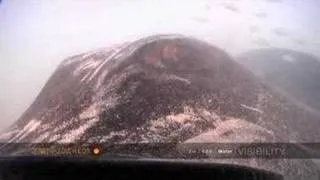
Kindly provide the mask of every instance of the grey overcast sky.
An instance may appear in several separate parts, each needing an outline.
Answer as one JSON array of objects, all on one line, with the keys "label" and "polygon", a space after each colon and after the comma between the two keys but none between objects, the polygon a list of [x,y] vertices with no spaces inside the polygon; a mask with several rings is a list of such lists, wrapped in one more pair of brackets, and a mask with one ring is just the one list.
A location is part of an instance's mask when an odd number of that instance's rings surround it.
[{"label": "grey overcast sky", "polygon": [[2,0],[0,7],[0,58],[1,62],[0,71],[0,130],[12,124],[26,109],[37,95],[58,64],[65,58],[69,56],[103,47],[126,40],[132,40],[142,36],[158,33],[178,33],[195,36],[214,44],[224,49],[232,55],[247,51],[252,48],[267,47],[279,47],[308,52],[320,56],[320,1],[316,0],[116,0]]}]

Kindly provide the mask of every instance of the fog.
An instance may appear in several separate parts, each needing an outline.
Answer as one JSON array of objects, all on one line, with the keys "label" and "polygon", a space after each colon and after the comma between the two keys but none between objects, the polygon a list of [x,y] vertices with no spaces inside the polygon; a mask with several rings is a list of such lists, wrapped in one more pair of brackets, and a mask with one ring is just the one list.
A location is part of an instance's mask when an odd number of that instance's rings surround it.
[{"label": "fog", "polygon": [[12,124],[27,108],[37,95],[59,63],[64,59],[69,56],[104,47],[127,40],[133,40],[140,37],[157,33],[178,33],[195,36],[218,46],[233,55],[241,53],[254,48],[269,47],[286,48],[311,53],[320,57],[320,26],[318,22],[320,17],[320,2],[316,0],[263,0],[259,1],[253,0],[175,0],[121,0],[117,1],[93,0],[3,0],[0,6],[0,59],[2,63],[0,67],[0,82],[1,86],[0,101],[0,130]]}]

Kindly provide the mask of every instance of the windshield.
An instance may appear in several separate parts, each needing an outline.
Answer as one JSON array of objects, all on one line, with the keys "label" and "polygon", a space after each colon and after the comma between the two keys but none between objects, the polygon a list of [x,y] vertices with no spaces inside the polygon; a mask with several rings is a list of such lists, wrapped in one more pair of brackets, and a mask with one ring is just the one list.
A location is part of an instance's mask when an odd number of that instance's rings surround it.
[{"label": "windshield", "polygon": [[3,63],[1,67],[0,123],[1,156],[15,156],[29,154],[37,156],[53,156],[58,155],[111,157],[116,156],[163,159],[189,159],[222,163],[242,164],[280,172],[287,175],[297,174],[307,177],[317,175],[319,163],[320,117],[320,36],[320,2],[313,0],[196,0],[178,1],[141,0],[105,1],[45,0],[7,1],[0,2],[0,58]]}]

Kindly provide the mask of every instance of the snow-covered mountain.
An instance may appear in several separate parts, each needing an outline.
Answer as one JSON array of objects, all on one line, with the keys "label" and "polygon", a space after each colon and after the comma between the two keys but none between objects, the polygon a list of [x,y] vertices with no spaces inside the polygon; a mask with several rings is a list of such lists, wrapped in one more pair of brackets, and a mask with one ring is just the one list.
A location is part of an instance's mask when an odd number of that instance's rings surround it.
[{"label": "snow-covered mountain", "polygon": [[[109,143],[138,143],[145,142],[149,143],[162,142],[178,143],[197,142],[229,142],[236,139],[242,142],[314,142],[320,138],[318,116],[305,110],[259,81],[255,75],[232,59],[227,53],[216,47],[196,39],[179,35],[157,35],[126,43],[112,47],[78,55],[64,60],[53,74],[37,98],[15,124],[1,135],[1,142],[49,142],[68,143],[72,142]],[[309,164],[301,168],[302,174],[307,169],[314,170],[314,166]],[[288,172],[289,165],[282,165],[283,169],[277,169],[282,172]],[[276,170],[278,166],[272,166],[271,169]]]},{"label": "snow-covered mountain", "polygon": [[309,114],[284,98],[273,92],[266,86],[258,81],[255,76],[235,62],[228,54],[217,48],[198,40],[178,35],[159,35],[145,38],[132,42],[71,57],[61,63],[31,106],[11,128],[6,134],[9,142],[174,142],[180,142],[210,129],[215,129],[215,123],[232,119],[240,119],[261,125],[274,131],[274,135],[286,141],[295,136],[296,140],[313,141],[320,137],[317,127],[317,117]]}]

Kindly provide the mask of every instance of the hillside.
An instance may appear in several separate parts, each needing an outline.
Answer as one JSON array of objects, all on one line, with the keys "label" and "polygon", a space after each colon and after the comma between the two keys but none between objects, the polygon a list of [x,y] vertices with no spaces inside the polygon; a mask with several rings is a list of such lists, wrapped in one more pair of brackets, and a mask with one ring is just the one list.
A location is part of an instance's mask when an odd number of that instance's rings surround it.
[{"label": "hillside", "polygon": [[[66,143],[81,142],[114,144],[119,143],[171,143],[176,144],[192,142],[201,142],[199,136],[209,133],[206,137],[206,142],[212,142],[223,141],[227,138],[237,137],[244,142],[314,142],[320,138],[319,125],[317,116],[301,108],[290,100],[275,92],[262,82],[252,73],[240,65],[225,52],[216,47],[196,39],[179,35],[159,35],[149,37],[111,48],[86,53],[68,58],[61,63],[33,103],[11,128],[1,135],[2,142],[49,142]],[[303,176],[309,176],[315,173],[315,167],[308,162],[292,163],[288,161],[278,160],[275,165],[268,168],[283,173],[297,173],[293,166],[301,170],[298,175]]]}]

